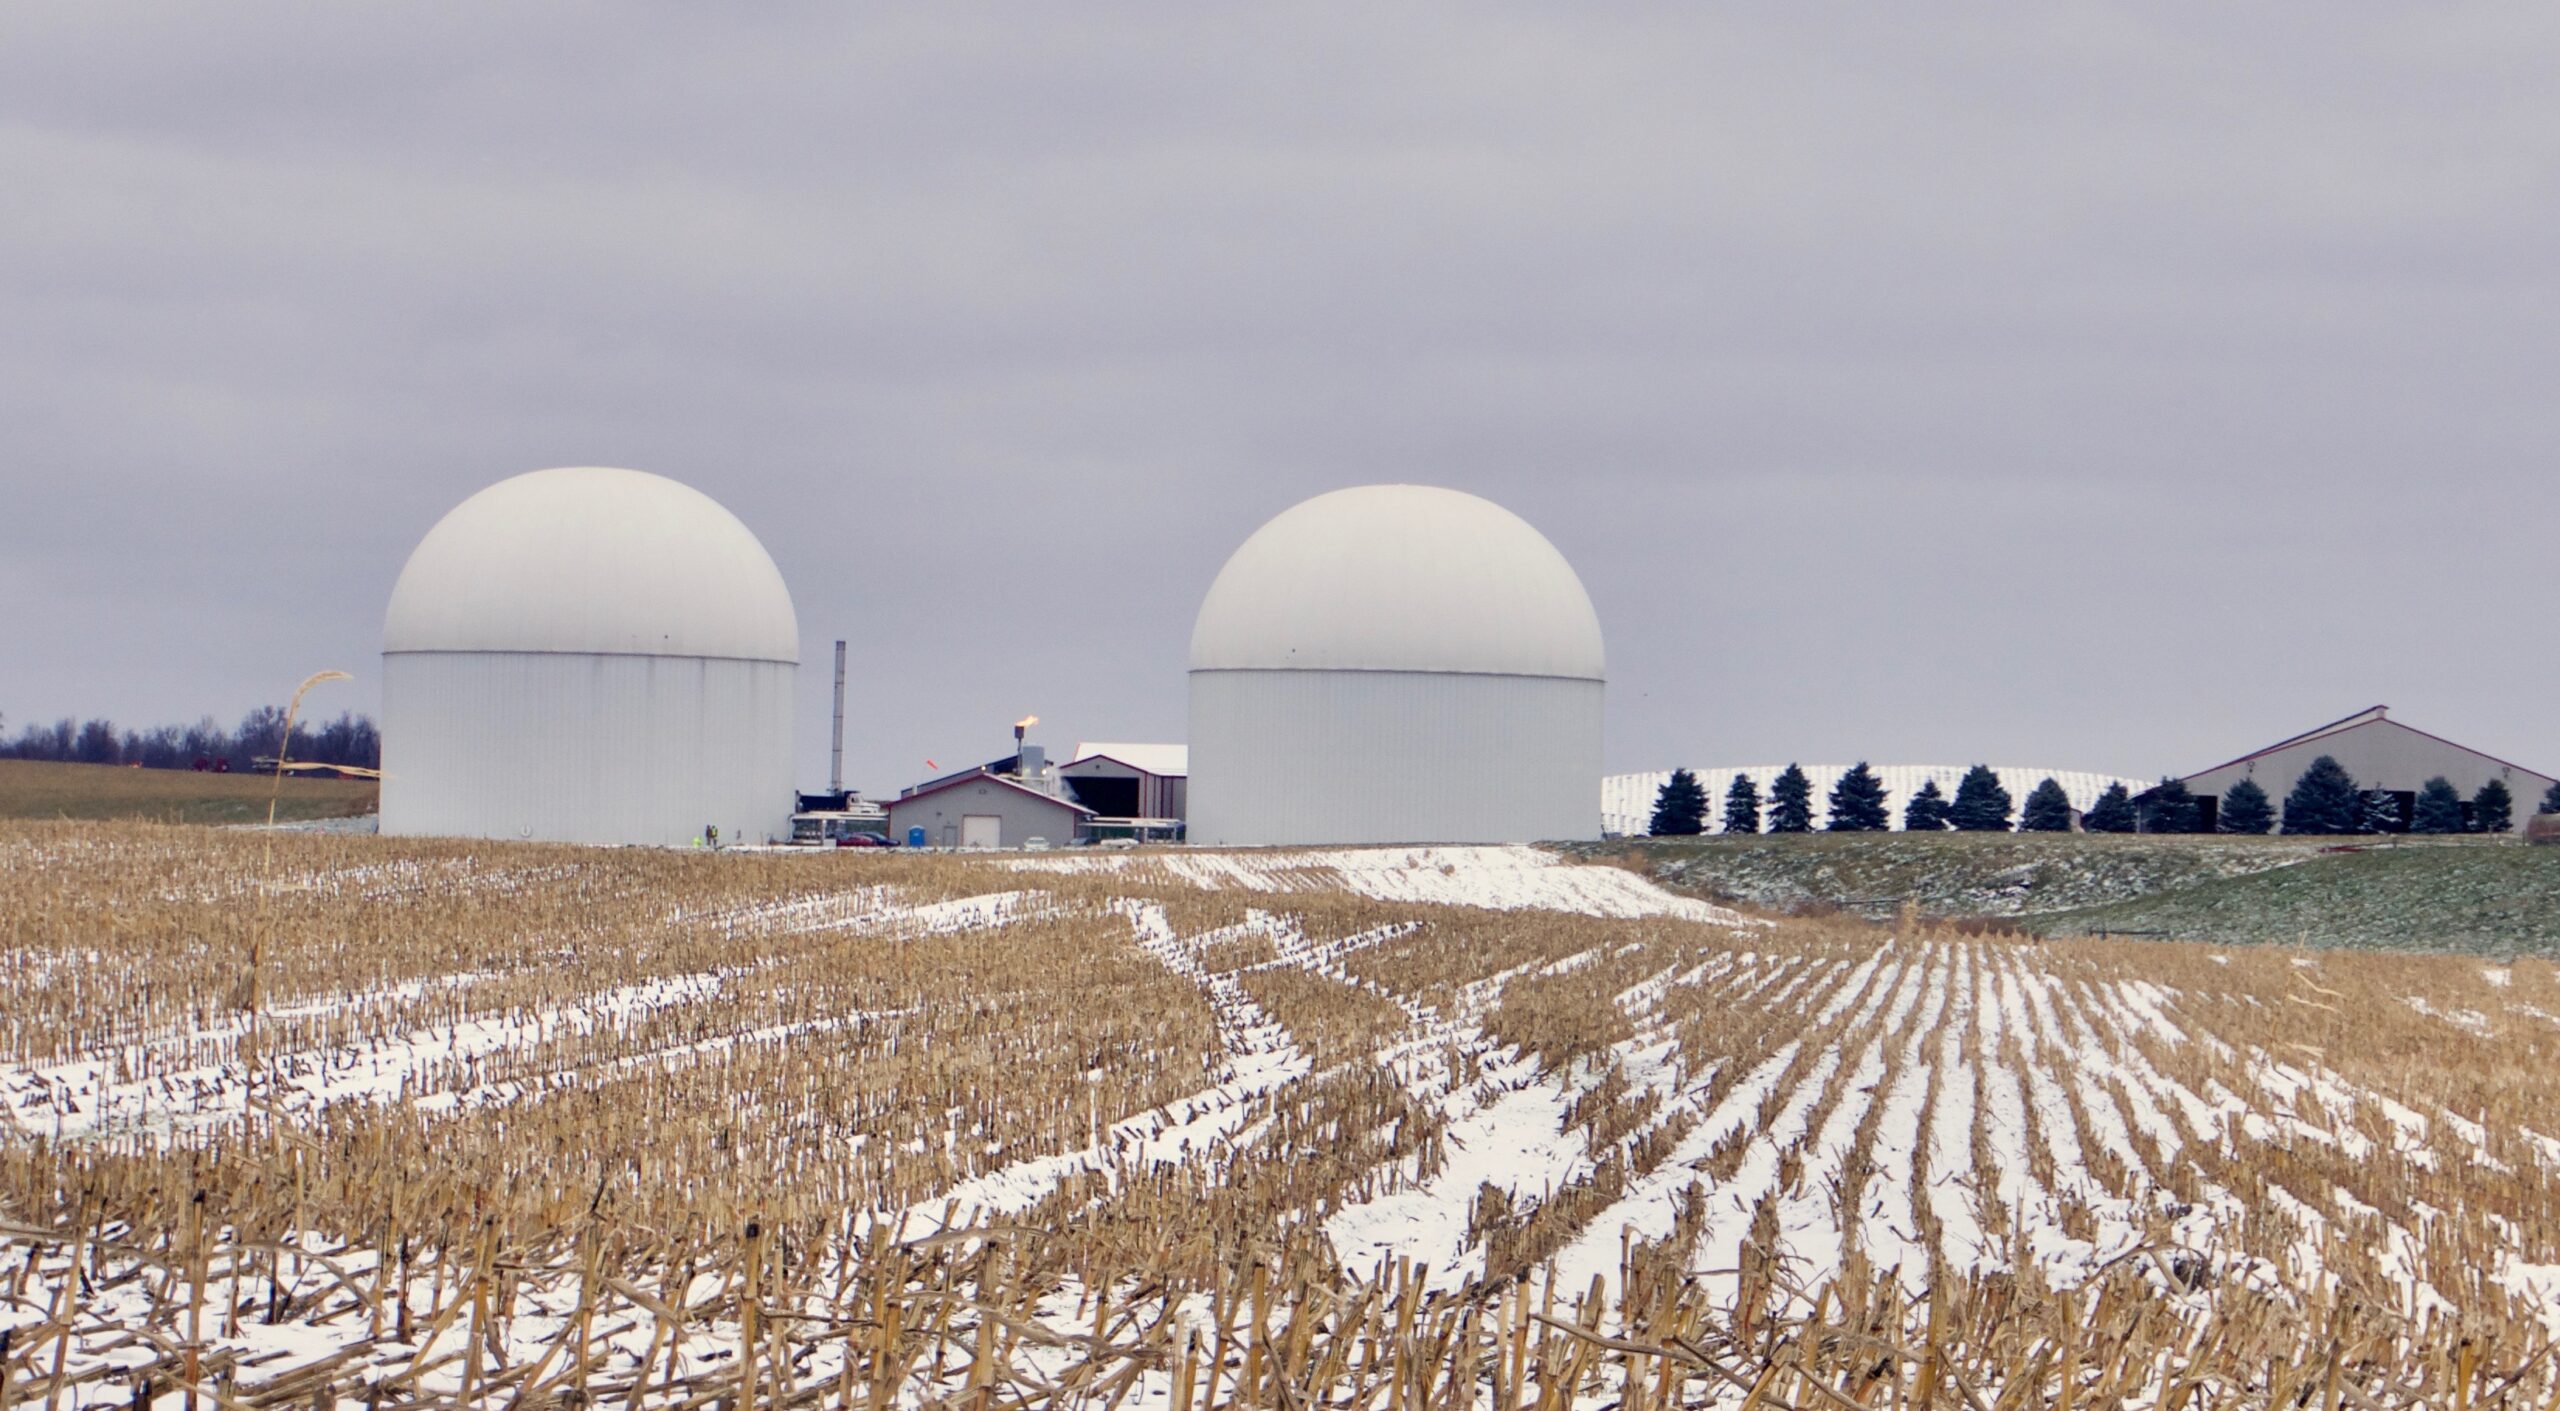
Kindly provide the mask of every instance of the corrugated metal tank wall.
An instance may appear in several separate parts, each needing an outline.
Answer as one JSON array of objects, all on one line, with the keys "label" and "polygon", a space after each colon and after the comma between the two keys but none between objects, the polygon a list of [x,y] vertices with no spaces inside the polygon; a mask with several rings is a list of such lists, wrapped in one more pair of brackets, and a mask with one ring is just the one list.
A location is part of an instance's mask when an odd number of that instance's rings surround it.
[{"label": "corrugated metal tank wall", "polygon": [[788,837],[792,792],[793,663],[723,658],[514,652],[421,652],[384,655],[382,833],[685,846],[715,823],[724,841],[754,842]]},{"label": "corrugated metal tank wall", "polygon": [[1516,842],[1594,838],[1599,832],[1603,684],[1597,680],[1427,672],[1361,671],[1203,670],[1190,673],[1191,766],[1187,839],[1211,845]]}]

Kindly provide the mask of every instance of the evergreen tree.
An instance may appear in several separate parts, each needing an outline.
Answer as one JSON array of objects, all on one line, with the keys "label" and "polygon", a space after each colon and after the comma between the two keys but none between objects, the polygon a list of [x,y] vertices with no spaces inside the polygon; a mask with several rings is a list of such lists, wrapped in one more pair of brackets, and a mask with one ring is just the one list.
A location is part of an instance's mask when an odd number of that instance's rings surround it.
[{"label": "evergreen tree", "polygon": [[2501,833],[2509,831],[2513,828],[2513,796],[2503,780],[2491,779],[2475,794],[2473,801],[2473,831]]},{"label": "evergreen tree", "polygon": [[1948,825],[1948,801],[1934,780],[1930,778],[1909,802],[1904,815],[1904,829],[1911,832],[1932,832],[1945,830]]},{"label": "evergreen tree", "polygon": [[2537,813],[2560,814],[2560,782],[2555,782],[2542,798]]},{"label": "evergreen tree", "polygon": [[2130,833],[2138,829],[2138,819],[2127,786],[2116,782],[2104,790],[2083,819],[2084,829],[2091,832]]},{"label": "evergreen tree", "polygon": [[1969,768],[1960,781],[1949,812],[1949,821],[1958,831],[2009,831],[2013,801],[1990,766],[1978,764]]},{"label": "evergreen tree", "polygon": [[2217,826],[2221,833],[2240,835],[2264,835],[2274,827],[2275,809],[2265,790],[2252,779],[2244,778],[2236,783],[2223,796]]},{"label": "evergreen tree", "polygon": [[1887,790],[1865,761],[1861,761],[1841,776],[1828,796],[1827,831],[1886,831],[1890,825]]},{"label": "evergreen tree", "polygon": [[2202,830],[2202,809],[2182,780],[2166,777],[2141,796],[2136,805],[2142,831],[2157,834],[2191,834]]},{"label": "evergreen tree", "polygon": [[1691,771],[1681,768],[1675,770],[1660,788],[1648,831],[1651,836],[1693,836],[1703,833],[1708,800],[1705,791]]},{"label": "evergreen tree", "polygon": [[1722,823],[1723,832],[1730,834],[1758,834],[1761,822],[1761,802],[1756,782],[1747,774],[1737,773],[1726,793]]},{"label": "evergreen tree", "polygon": [[2400,815],[2396,796],[2392,791],[2376,789],[2362,792],[2363,815],[2359,832],[2370,834],[2392,834],[2404,831],[2404,822]]},{"label": "evergreen tree", "polygon": [[2282,833],[2296,835],[2330,835],[2354,833],[2361,827],[2364,813],[2360,787],[2334,758],[2325,754],[2316,759],[2295,784],[2283,806]]},{"label": "evergreen tree", "polygon": [[2457,789],[2444,777],[2438,776],[2425,781],[2416,800],[2410,831],[2419,834],[2448,834],[2466,831],[2466,822],[2462,799]]},{"label": "evergreen tree", "polygon": [[2072,810],[2067,793],[2056,779],[2048,777],[2032,789],[2025,802],[2020,825],[2020,831],[2049,832],[2066,832],[2071,830]]},{"label": "evergreen tree", "polygon": [[1805,833],[1811,830],[1810,781],[1798,764],[1791,763],[1773,782],[1770,791],[1769,831],[1773,833]]}]

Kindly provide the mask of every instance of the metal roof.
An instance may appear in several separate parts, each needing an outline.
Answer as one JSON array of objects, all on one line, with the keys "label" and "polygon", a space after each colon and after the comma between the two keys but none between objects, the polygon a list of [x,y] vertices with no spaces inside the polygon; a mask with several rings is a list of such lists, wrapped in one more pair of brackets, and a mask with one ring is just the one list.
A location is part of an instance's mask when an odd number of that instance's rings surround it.
[{"label": "metal roof", "polygon": [[1032,798],[1081,815],[1096,816],[1094,810],[1066,799],[1026,786],[1014,779],[999,775],[979,771],[954,776],[901,795],[898,799],[890,801],[884,806],[892,811],[911,803],[969,783],[978,782],[993,783],[1026,795]]},{"label": "metal roof", "polygon": [[2387,705],[2377,705],[2208,768],[2181,777],[2180,782],[2191,782],[2202,777],[2285,750],[2371,726],[2383,725],[2421,737],[2477,757],[2506,769],[2548,782],[2555,777],[2390,718]]},{"label": "metal roof", "polygon": [[2325,736],[2361,726],[2387,720],[2387,706],[2378,704],[2225,762],[2181,777],[2183,782]]},{"label": "metal roof", "polygon": [[586,467],[537,471],[504,480],[473,495],[439,520],[414,550],[394,587],[384,622],[384,652],[510,652],[731,658],[796,663],[800,652],[796,614],[781,574],[755,535],[718,502],[676,481],[633,470]]},{"label": "metal roof", "polygon": [[1112,742],[1078,742],[1068,766],[1098,757],[1104,757],[1159,778],[1182,778],[1188,775],[1188,747],[1184,744],[1159,744]]},{"label": "metal roof", "polygon": [[1407,485],[1375,485],[1335,491],[1303,502],[1269,521],[1234,552],[1213,583],[1196,618],[1189,659],[1192,671],[1255,670],[1407,671],[1604,679],[1605,653],[1601,629],[1587,592],[1567,560],[1534,528],[1501,506],[1457,490]]}]

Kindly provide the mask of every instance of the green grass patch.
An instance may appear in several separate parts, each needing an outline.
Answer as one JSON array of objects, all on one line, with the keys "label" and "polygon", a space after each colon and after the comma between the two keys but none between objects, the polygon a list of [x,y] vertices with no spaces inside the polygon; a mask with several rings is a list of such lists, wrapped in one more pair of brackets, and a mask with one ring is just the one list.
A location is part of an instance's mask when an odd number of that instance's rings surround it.
[{"label": "green grass patch", "polygon": [[2131,934],[2228,944],[2266,943],[2560,955],[2560,848],[2528,847],[2504,838],[2397,838],[2387,841],[2321,838],[2067,834],[1814,834],[1640,840],[1574,846],[1576,855],[1633,865],[1661,883],[1689,894],[1787,912],[1840,911],[1887,920],[1907,905],[1932,918],[1992,918],[2048,935]]},{"label": "green grass patch", "polygon": [[1964,834],[1949,832],[1712,836],[1689,839],[1647,839],[1586,849],[1603,856],[1615,849],[1630,849],[1638,866],[1663,883],[1692,893],[1784,911],[1834,909],[1882,918],[1896,915],[1907,901],[1925,915],[2006,917],[2091,906],[2300,863],[2334,840],[2101,834]]},{"label": "green grass patch", "polygon": [[2407,845],[2320,854],[2296,866],[2035,918],[2032,929],[2052,936],[2149,931],[2174,938],[2232,943],[2306,944],[2326,947],[2444,950],[2500,955],[2560,955],[2560,849],[2485,841],[2467,846]]},{"label": "green grass patch", "polygon": [[[276,782],[269,775],[223,774],[0,759],[0,818],[102,820],[127,818],[191,824],[265,823],[270,798],[277,796]],[[279,822],[354,817],[377,811],[378,787],[372,780],[284,779],[275,815]]]}]

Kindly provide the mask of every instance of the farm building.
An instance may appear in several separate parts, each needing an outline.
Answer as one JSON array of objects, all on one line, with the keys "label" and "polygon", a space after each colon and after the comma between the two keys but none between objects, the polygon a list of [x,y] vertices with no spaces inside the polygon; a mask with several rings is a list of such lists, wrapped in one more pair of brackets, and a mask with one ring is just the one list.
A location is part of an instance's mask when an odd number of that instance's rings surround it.
[{"label": "farm building", "polygon": [[1035,839],[1060,847],[1075,842],[1083,822],[1094,815],[1092,810],[1009,776],[980,769],[917,786],[886,805],[890,838],[905,843],[920,827],[925,846],[949,848],[1018,848]]},{"label": "farm building", "polygon": [[[2027,796],[2044,778],[2053,778],[2068,795],[2076,822],[2109,786],[2123,783],[2130,793],[2140,793],[2152,782],[2095,772],[1994,765],[1993,769],[2016,809],[2023,810]],[[1611,835],[1634,836],[1646,833],[1660,788],[1670,778],[1669,770],[1624,773],[1607,777],[1602,784],[1604,825]],[[1927,782],[1935,781],[1942,795],[1952,798],[1969,765],[1869,765],[1885,787],[1892,828],[1901,829],[1903,809]],[[1765,810],[1773,781],[1787,768],[1784,764],[1691,768],[1708,795],[1708,831],[1719,830],[1725,793],[1737,774],[1752,777]],[[1815,828],[1823,826],[1830,791],[1852,765],[1811,764],[1799,766],[1811,781]]]},{"label": "farm building", "polygon": [[392,592],[384,623],[382,831],[387,834],[541,839],[593,843],[688,844],[716,827],[722,840],[759,841],[786,836],[791,808],[796,615],[782,576],[754,534],[713,499],[664,477],[624,469],[568,468],[522,474],[476,493],[437,522],[410,556]]},{"label": "farm building", "polygon": [[1227,561],[1202,602],[1191,643],[1189,841],[1204,844],[1503,842],[1597,837],[1600,823],[1591,784],[1600,776],[1604,651],[1598,618],[1574,569],[1538,531],[1502,507],[1455,490],[1390,484],[1335,491],[1294,506],[1259,529]]},{"label": "farm building", "polygon": [[1185,818],[1187,809],[1188,751],[1184,745],[1111,742],[1079,742],[1068,762],[1056,771],[1064,794],[1106,819],[1130,823],[1145,821],[1171,824]]},{"label": "farm building", "polygon": [[2417,793],[2429,779],[2442,776],[2467,800],[2492,779],[2502,780],[2515,798],[2514,817],[2519,825],[2530,816],[2554,778],[2390,719],[2387,706],[2379,705],[2183,778],[2205,809],[2205,826],[2212,827],[2222,795],[2242,779],[2254,779],[2279,809],[2302,774],[2319,756],[2332,756],[2366,790],[2395,794],[2404,826],[2413,815]]}]

